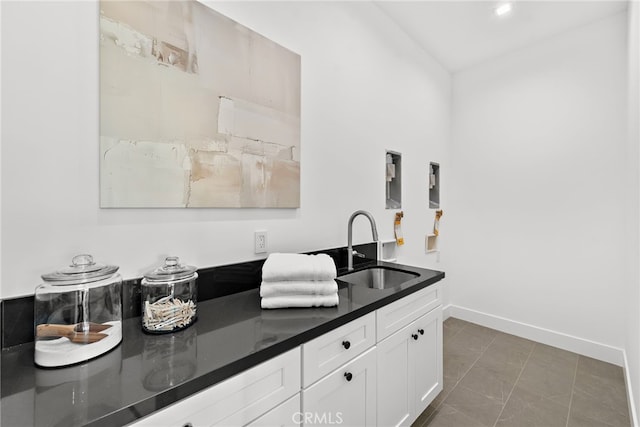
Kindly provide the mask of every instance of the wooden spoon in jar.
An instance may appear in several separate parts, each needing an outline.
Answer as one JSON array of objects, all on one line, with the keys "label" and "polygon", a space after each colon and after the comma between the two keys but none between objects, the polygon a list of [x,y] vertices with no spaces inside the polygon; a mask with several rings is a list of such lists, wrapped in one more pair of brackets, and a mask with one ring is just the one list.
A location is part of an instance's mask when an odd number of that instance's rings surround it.
[{"label": "wooden spoon in jar", "polygon": [[89,330],[87,333],[82,331],[83,324],[70,325],[48,324],[41,324],[36,326],[36,337],[67,337],[72,343],[87,344],[93,343],[103,339],[109,335],[93,331],[107,329],[111,325],[104,325],[89,323]]},{"label": "wooden spoon in jar", "polygon": [[78,323],[74,325],[74,330],[77,332],[101,332],[113,326],[108,324],[103,324],[91,322],[86,322],[84,323]]}]

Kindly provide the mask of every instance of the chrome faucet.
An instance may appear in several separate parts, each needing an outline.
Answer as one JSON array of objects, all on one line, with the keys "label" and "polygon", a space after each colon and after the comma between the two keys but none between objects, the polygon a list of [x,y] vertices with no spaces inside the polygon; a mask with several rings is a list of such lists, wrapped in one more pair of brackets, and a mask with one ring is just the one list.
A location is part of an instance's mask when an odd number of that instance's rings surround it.
[{"label": "chrome faucet", "polygon": [[363,215],[368,218],[371,225],[371,228],[374,241],[378,242],[378,235],[375,220],[369,212],[361,210],[357,210],[359,211],[354,212],[349,219],[348,224],[348,271],[353,270],[353,257],[354,253],[352,241],[352,228],[354,219],[359,215]]}]

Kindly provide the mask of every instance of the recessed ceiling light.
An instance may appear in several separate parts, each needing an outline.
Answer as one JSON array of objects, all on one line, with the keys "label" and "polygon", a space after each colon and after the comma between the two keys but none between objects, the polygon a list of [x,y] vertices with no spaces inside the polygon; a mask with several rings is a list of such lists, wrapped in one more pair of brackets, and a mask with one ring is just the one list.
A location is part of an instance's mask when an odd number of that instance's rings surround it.
[{"label": "recessed ceiling light", "polygon": [[494,13],[498,16],[504,16],[508,14],[512,11],[512,4],[510,3],[502,3],[495,8]]}]

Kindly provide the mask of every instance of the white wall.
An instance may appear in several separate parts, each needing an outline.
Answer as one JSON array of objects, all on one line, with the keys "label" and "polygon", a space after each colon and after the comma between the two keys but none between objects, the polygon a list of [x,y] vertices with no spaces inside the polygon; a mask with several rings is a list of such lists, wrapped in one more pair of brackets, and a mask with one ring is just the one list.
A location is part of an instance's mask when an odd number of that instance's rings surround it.
[{"label": "white wall", "polygon": [[625,341],[625,231],[626,75],[626,17],[623,13],[571,31],[453,75],[452,182],[448,226],[453,251],[447,264],[454,266],[448,273],[452,303],[465,313],[519,326],[512,329],[531,327],[545,336],[547,332],[565,342],[609,346],[612,351],[623,348]]},{"label": "white wall", "polygon": [[[628,233],[629,245],[627,262],[629,269],[629,278],[625,295],[626,300],[627,330],[625,346],[629,384],[631,390],[630,397],[635,405],[636,410],[640,408],[640,275],[639,271],[640,257],[640,210],[639,206],[640,194],[640,178],[639,174],[640,162],[640,3],[636,1],[629,1],[628,56],[629,109],[628,113],[629,125],[628,169],[630,173],[628,184],[629,193],[628,223],[629,229]],[[635,424],[639,424],[636,413]]]},{"label": "white wall", "polygon": [[[253,259],[253,231],[267,228],[270,251],[302,251],[346,245],[346,225],[350,213],[363,208],[375,214],[382,238],[393,237],[393,212],[384,210],[384,149],[403,152],[403,199],[405,244],[399,257],[414,264],[445,268],[423,250],[424,235],[432,228],[433,212],[427,209],[426,170],[429,161],[440,161],[443,172],[443,200],[447,200],[448,167],[446,151],[450,125],[450,75],[370,3],[282,2],[243,2],[213,3],[215,9],[302,55],[302,87],[301,208],[297,210],[186,209],[110,210],[98,209],[98,8],[94,2],[2,2],[2,98],[1,217],[2,263],[0,296],[4,298],[32,293],[41,275],[66,265],[75,253],[90,252],[99,262],[119,264],[124,278],[138,277],[168,254],[175,254],[188,263],[203,267]],[[371,240],[364,219],[358,219],[354,231],[356,241]]]}]

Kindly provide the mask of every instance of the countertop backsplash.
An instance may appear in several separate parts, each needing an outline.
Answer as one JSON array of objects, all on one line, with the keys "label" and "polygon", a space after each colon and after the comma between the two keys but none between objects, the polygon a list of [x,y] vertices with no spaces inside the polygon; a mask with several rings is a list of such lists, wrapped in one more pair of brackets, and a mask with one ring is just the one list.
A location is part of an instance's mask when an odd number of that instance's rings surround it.
[{"label": "countertop backsplash", "polygon": [[[262,268],[265,259],[234,264],[202,268],[198,269],[198,301],[204,301],[260,287]],[[29,343],[34,341],[33,321],[34,317],[34,295],[0,300],[0,309],[2,318],[1,329],[1,346],[3,350],[14,346]],[[123,320],[140,316],[141,312],[140,286],[141,278],[123,280],[122,287],[122,298]],[[347,247],[341,247],[307,252],[310,254],[325,253],[333,258],[339,274],[347,270]],[[366,244],[354,245],[354,249],[365,255],[365,258],[354,257],[354,266],[375,262],[377,258],[377,245],[374,241]]]}]

